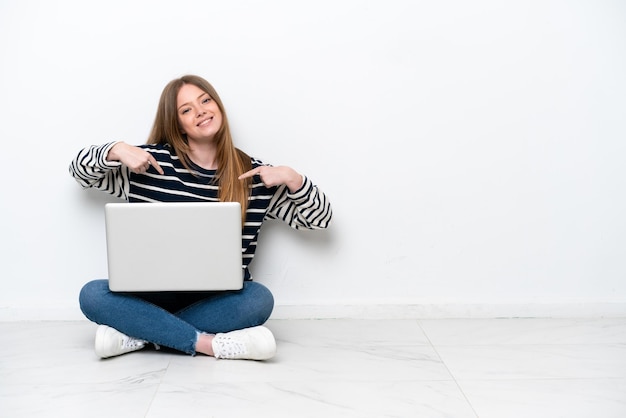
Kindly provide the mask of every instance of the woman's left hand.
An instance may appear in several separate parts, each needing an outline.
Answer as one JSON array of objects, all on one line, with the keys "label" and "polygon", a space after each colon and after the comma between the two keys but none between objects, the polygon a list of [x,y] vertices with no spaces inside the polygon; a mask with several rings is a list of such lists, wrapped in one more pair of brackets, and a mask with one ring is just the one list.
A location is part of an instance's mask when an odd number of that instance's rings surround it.
[{"label": "woman's left hand", "polygon": [[264,184],[269,187],[277,186],[283,184],[284,184],[289,188],[290,192],[294,193],[299,190],[303,183],[303,177],[297,172],[291,168],[286,166],[279,166],[275,167],[269,166],[259,166],[239,176],[240,180],[251,177],[255,175],[259,175]]}]

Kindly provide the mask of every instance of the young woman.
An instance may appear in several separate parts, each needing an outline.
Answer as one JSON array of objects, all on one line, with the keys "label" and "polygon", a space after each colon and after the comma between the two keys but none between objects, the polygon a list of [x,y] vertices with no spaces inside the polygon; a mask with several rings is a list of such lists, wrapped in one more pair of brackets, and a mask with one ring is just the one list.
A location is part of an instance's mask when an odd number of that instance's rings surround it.
[{"label": "young woman", "polygon": [[[220,358],[264,360],[273,357],[276,349],[275,340],[270,330],[263,326],[273,310],[274,301],[271,292],[261,284],[252,281],[248,267],[254,256],[259,232],[263,222],[268,219],[281,219],[296,229],[323,229],[330,225],[332,211],[328,199],[307,177],[286,166],[273,167],[250,157],[234,146],[223,104],[214,88],[205,80],[197,76],[188,75],[170,82],[162,92],[153,128],[146,145],[134,146],[121,142],[90,146],[80,151],[70,166],[70,173],[83,188],[95,188],[132,202],[231,201],[240,202],[242,210],[242,262],[245,280],[241,291],[194,293],[164,292],[130,294],[110,292],[107,280],[95,280],[86,284],[81,291],[79,300],[81,309],[87,318],[100,325],[96,333],[95,349],[98,356],[105,358],[139,350],[149,343],[165,346],[193,355],[199,353]],[[165,242],[163,247],[186,244],[182,242]]]}]

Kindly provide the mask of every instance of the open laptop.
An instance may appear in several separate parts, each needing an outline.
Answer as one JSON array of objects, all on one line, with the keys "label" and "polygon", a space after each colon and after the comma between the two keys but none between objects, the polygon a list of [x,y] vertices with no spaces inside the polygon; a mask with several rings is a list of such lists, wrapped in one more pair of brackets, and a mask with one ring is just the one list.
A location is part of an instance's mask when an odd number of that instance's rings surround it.
[{"label": "open laptop", "polygon": [[241,289],[243,285],[241,214],[240,204],[232,202],[213,202],[209,203],[192,202],[188,203],[109,203],[105,205],[105,215],[109,284],[111,291],[128,292],[173,291],[216,291]]}]

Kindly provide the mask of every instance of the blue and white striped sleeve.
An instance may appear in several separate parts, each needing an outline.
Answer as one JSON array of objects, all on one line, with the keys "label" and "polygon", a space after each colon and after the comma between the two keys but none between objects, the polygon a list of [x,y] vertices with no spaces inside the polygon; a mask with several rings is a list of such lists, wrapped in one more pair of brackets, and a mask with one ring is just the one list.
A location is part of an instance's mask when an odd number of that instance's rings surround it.
[{"label": "blue and white striped sleeve", "polygon": [[300,189],[294,193],[290,193],[289,189],[285,185],[279,186],[271,201],[266,217],[272,219],[281,219],[295,229],[324,229],[331,225],[332,213],[332,209],[329,201],[325,194],[305,176],[303,176],[304,182]]},{"label": "blue and white striped sleeve", "polygon": [[118,142],[112,142],[101,145],[93,145],[82,149],[71,163],[69,167],[69,172],[80,185],[84,188],[94,188],[108,193],[120,198],[127,200],[129,188],[129,177],[130,173],[129,169],[118,162],[107,161],[106,158],[110,149]]}]

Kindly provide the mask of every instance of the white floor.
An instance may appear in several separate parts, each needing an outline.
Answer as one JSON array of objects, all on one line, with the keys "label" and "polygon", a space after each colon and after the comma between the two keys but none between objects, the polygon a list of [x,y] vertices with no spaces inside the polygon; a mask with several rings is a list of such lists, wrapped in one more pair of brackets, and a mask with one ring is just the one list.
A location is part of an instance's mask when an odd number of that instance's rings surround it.
[{"label": "white floor", "polygon": [[267,362],[229,361],[148,350],[106,360],[97,360],[92,349],[95,326],[87,322],[30,322],[0,323],[0,417],[15,417],[204,417],[428,417],[532,418],[580,417],[591,418],[626,417],[626,319],[516,319],[460,320],[272,320],[268,325],[276,335],[279,351],[274,359]]}]

